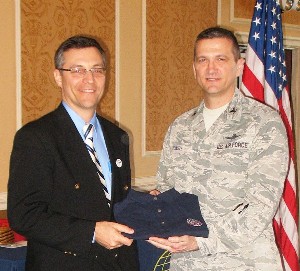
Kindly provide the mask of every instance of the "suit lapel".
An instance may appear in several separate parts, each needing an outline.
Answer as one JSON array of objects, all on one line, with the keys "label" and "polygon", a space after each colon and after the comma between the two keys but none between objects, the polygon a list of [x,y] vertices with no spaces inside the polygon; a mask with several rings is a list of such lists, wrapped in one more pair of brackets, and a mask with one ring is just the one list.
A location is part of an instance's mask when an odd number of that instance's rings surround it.
[{"label": "suit lapel", "polygon": [[99,178],[97,174],[95,166],[78,131],[76,127],[63,105],[60,105],[57,110],[54,111],[55,117],[56,126],[59,127],[57,136],[58,148],[63,159],[69,170],[74,178],[75,184],[73,185],[79,184],[79,185],[87,182],[91,189],[98,190],[99,194],[99,197],[103,198],[103,201],[106,203],[105,195],[101,186]]}]

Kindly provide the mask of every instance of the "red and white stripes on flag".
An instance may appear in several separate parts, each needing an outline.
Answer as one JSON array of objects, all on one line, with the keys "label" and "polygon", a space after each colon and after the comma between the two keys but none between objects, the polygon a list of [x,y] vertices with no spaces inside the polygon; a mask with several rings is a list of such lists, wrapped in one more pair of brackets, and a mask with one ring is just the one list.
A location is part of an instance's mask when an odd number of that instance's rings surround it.
[{"label": "red and white stripes on flag", "polygon": [[291,105],[289,91],[287,84],[286,70],[284,53],[280,2],[277,0],[257,0],[253,15],[246,54],[246,61],[243,73],[241,89],[245,94],[273,107],[280,112],[286,127],[289,141],[290,153],[290,157],[289,172],[285,184],[283,195],[277,212],[273,222],[277,242],[282,255],[284,268],[285,271],[299,271],[298,231],[297,197],[295,171],[295,159],[294,142],[292,128]]}]

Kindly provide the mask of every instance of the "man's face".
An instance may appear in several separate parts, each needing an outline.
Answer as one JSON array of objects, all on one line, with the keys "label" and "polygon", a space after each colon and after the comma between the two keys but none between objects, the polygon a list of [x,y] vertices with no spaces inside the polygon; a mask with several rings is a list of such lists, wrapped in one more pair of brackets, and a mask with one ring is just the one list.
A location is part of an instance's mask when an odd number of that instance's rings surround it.
[{"label": "man's face", "polygon": [[213,96],[223,96],[233,95],[236,85],[236,79],[240,74],[242,70],[244,61],[243,59],[235,60],[233,52],[233,46],[231,40],[224,38],[214,38],[212,39],[206,39],[198,41],[195,52],[195,58],[193,66],[194,70],[194,75],[198,83],[203,90],[206,97]]},{"label": "man's face", "polygon": [[[57,84],[62,90],[62,100],[66,102],[72,109],[80,115],[85,114],[85,112],[94,112],[104,92],[105,84],[105,74],[98,76],[92,74],[89,70],[84,76],[66,71],[60,71],[56,69],[54,72],[54,76]],[[70,49],[63,54],[64,59],[64,63],[62,68],[67,69],[78,67],[82,67],[88,70],[92,68],[100,68],[104,66],[101,54],[95,47],[87,47],[89,48],[75,49]]]}]

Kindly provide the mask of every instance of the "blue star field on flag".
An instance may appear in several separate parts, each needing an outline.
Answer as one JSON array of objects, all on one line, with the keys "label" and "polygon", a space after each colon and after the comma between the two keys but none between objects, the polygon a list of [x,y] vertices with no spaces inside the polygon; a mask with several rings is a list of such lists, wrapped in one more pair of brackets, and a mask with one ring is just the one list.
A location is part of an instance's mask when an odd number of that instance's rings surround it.
[{"label": "blue star field on flag", "polygon": [[249,37],[249,43],[265,66],[265,78],[268,83],[274,92],[277,99],[280,99],[282,95],[282,91],[287,84],[286,71],[283,43],[282,44],[283,38],[281,23],[281,10],[279,1],[270,1],[258,0],[256,4]]}]

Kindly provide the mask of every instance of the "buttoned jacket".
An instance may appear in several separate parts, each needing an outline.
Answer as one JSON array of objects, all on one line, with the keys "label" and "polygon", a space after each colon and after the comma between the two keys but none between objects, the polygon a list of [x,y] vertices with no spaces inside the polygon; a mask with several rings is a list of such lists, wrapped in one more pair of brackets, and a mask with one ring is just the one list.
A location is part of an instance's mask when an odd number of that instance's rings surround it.
[{"label": "buttoned jacket", "polygon": [[[106,270],[136,270],[135,261],[135,248],[124,246],[116,250],[108,250],[92,241],[96,221],[114,221],[112,208],[109,208],[94,165],[83,141],[69,115],[61,104],[56,110],[35,121],[24,126],[16,133],[11,158],[8,188],[8,216],[11,227],[17,232],[25,236],[28,240],[28,249],[26,263],[27,270]],[[111,162],[112,184],[111,207],[117,202],[125,198],[131,185],[128,138],[126,133],[115,125],[98,115],[97,116],[102,128],[109,157]],[[118,262],[122,269],[118,267]]]}]

